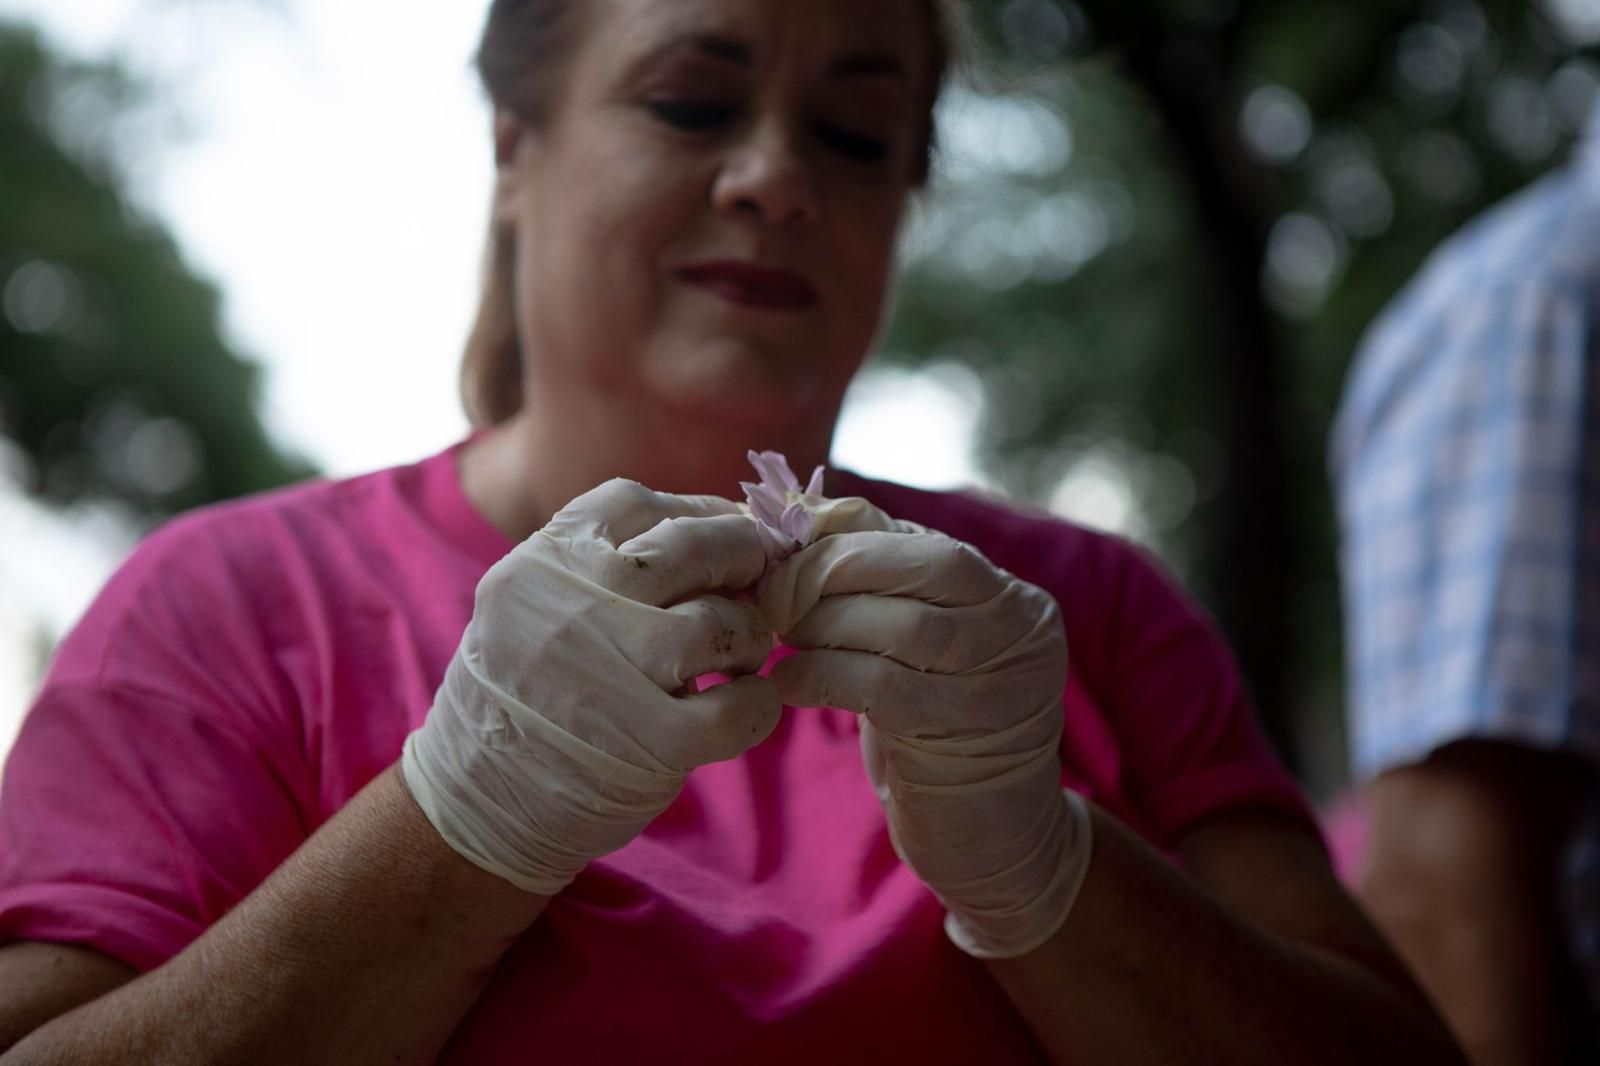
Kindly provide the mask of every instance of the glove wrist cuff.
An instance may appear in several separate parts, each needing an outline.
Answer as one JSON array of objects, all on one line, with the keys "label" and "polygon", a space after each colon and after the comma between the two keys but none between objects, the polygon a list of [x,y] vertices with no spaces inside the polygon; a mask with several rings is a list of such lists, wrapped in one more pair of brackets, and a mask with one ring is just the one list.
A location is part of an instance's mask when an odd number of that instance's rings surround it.
[{"label": "glove wrist cuff", "polygon": [[1086,799],[1069,789],[1061,790],[1067,813],[1057,862],[1044,889],[1016,906],[980,910],[946,902],[948,911],[944,925],[947,937],[963,952],[977,958],[1013,958],[1036,950],[1060,930],[1073,908],[1086,877],[1092,854],[1092,816]]},{"label": "glove wrist cuff", "polygon": [[474,817],[463,810],[451,782],[439,774],[426,755],[427,740],[421,729],[408,736],[404,745],[400,768],[403,782],[425,817],[448,846],[475,866],[508,882],[522,891],[545,896],[554,896],[567,886],[588,862],[585,857],[576,857],[568,869],[557,869],[547,862],[537,871],[524,862],[515,867],[496,857],[511,851],[506,842],[493,839],[493,822],[484,818],[480,812]]}]

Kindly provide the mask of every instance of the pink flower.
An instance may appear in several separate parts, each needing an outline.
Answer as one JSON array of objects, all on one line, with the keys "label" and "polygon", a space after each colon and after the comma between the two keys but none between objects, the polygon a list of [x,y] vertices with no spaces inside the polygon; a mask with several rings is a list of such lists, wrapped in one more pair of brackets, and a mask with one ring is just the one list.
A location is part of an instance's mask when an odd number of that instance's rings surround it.
[{"label": "pink flower", "polygon": [[750,509],[757,520],[759,535],[770,559],[776,560],[810,544],[816,534],[816,519],[808,505],[821,502],[824,466],[817,466],[803,490],[783,454],[775,451],[757,452],[751,450],[747,456],[761,478],[760,483],[742,482]]}]

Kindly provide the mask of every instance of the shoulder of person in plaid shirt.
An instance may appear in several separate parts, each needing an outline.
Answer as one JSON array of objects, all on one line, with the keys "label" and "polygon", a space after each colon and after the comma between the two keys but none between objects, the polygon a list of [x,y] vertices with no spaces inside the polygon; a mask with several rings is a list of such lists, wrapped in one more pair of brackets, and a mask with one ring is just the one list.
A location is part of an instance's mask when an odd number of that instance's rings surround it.
[{"label": "shoulder of person in plaid shirt", "polygon": [[1331,462],[1341,515],[1355,769],[1362,776],[1421,759],[1441,745],[1467,737],[1506,739],[1600,759],[1600,411],[1600,116],[1599,112],[1569,164],[1481,217],[1444,245],[1368,334],[1355,365],[1334,430]]}]

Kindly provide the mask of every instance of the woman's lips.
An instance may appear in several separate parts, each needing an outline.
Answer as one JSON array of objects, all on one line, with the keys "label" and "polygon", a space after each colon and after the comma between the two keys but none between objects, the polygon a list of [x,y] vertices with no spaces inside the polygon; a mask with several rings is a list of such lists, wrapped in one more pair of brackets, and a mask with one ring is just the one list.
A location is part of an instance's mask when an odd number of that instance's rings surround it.
[{"label": "woman's lips", "polygon": [[681,281],[701,287],[730,302],[743,306],[766,310],[793,311],[805,309],[818,303],[818,296],[814,288],[802,278],[789,272],[740,261],[716,261],[694,264],[680,268],[675,273]]}]

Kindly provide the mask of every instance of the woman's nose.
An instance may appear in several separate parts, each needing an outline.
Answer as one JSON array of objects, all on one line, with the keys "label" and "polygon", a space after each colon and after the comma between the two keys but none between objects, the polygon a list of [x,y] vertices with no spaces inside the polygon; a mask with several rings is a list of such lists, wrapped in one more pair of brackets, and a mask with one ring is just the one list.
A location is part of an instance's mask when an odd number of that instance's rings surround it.
[{"label": "woman's nose", "polygon": [[796,135],[772,123],[752,130],[748,139],[736,146],[726,160],[713,188],[713,202],[717,209],[744,216],[754,216],[769,224],[814,223],[822,219],[822,199],[818,184],[796,142]]}]

